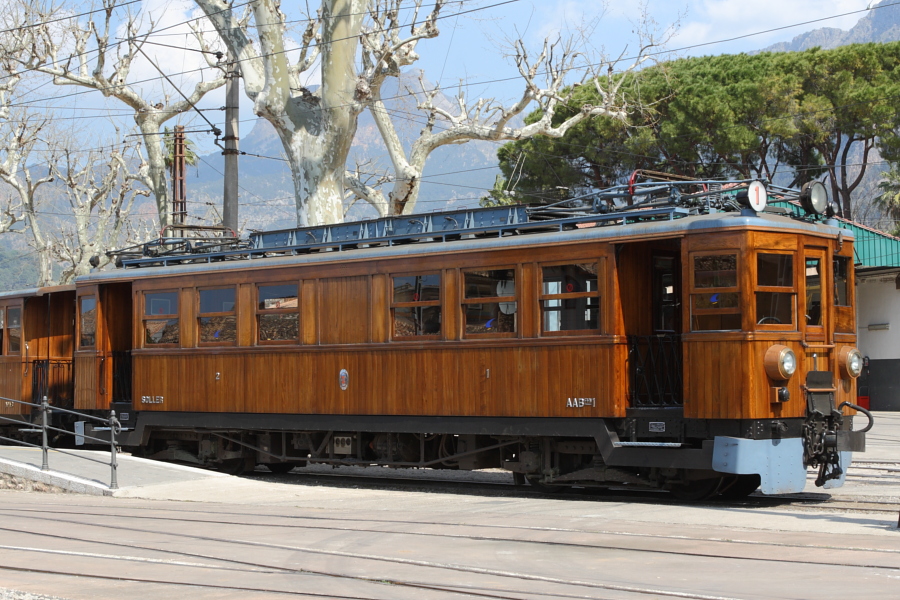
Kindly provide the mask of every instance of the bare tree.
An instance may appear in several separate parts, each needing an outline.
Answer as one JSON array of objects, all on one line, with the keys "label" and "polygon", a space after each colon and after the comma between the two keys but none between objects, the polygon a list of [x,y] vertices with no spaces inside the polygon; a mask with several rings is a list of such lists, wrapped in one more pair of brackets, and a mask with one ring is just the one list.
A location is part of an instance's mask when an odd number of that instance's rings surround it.
[{"label": "bare tree", "polygon": [[[619,89],[624,78],[612,76],[614,67],[623,61],[624,53],[616,59],[581,57],[571,42],[545,42],[542,51],[533,61],[521,39],[514,42],[514,60],[526,86],[520,100],[507,107],[491,99],[468,100],[461,84],[455,110],[440,103],[438,88],[427,89],[424,83],[416,94],[418,108],[424,112],[426,125],[407,153],[382,95],[382,86],[389,77],[400,78],[402,70],[418,61],[417,42],[440,35],[437,24],[447,0],[417,1],[408,9],[401,0],[321,0],[317,13],[311,16],[300,40],[295,62],[287,59],[290,39],[279,0],[250,0],[255,36],[251,35],[250,19],[236,15],[224,0],[195,0],[208,16],[233,55],[239,58],[247,95],[254,103],[255,112],[271,122],[280,136],[294,179],[298,225],[335,222],[342,219],[341,203],[345,194],[370,203],[381,214],[407,214],[415,208],[425,163],[432,152],[442,146],[476,140],[514,140],[539,135],[560,136],[583,120],[601,114],[623,120],[628,110]],[[369,108],[387,148],[392,164],[392,174],[379,183],[392,182],[393,188],[386,197],[379,184],[368,183],[358,169],[348,171],[346,163],[359,114]],[[572,93],[566,81],[595,84],[604,102],[598,106],[582,106],[573,116],[558,124],[553,123],[558,107],[571,101]],[[659,41],[641,27],[640,50],[624,71],[636,70]],[[540,121],[519,127],[511,125],[525,110],[536,107],[544,111]],[[302,85],[300,76],[318,67],[322,86],[313,92]],[[605,72],[601,75],[585,65],[589,61]]]},{"label": "bare tree", "polygon": [[[491,98],[468,101],[465,87],[461,81],[455,101],[458,105],[453,109],[439,102],[440,88],[427,89],[424,76],[420,77],[417,107],[427,114],[426,125],[407,153],[394,129],[394,124],[380,98],[371,102],[372,112],[387,146],[394,168],[394,184],[388,198],[390,214],[410,214],[416,205],[425,163],[432,152],[443,145],[464,143],[474,140],[499,141],[518,140],[541,135],[558,138],[584,120],[601,114],[626,123],[629,107],[619,89],[625,80],[621,73],[636,70],[648,57],[646,52],[658,44],[654,39],[643,40],[638,54],[624,69],[614,76],[615,68],[625,54],[612,61],[603,56],[596,65],[579,66],[577,61],[585,59],[571,40],[553,42],[545,40],[540,54],[532,61],[523,40],[514,41],[514,58],[525,89],[518,101],[507,107]],[[602,101],[600,105],[583,105],[570,117],[558,124],[554,123],[558,108],[569,104],[577,87],[586,83],[594,85]],[[529,124],[512,126],[514,119],[530,108],[539,108],[540,118]],[[582,77],[574,85],[564,88],[566,79],[579,70]],[[544,85],[538,85],[538,78],[543,75]],[[605,72],[601,76],[598,67],[603,67]]]},{"label": "bare tree", "polygon": [[60,7],[42,5],[41,0],[19,0],[18,11],[26,26],[7,33],[1,51],[18,61],[21,67],[50,75],[56,85],[84,87],[121,101],[134,111],[134,120],[143,138],[147,159],[141,177],[154,194],[161,227],[170,223],[170,212],[164,153],[160,128],[167,121],[194,108],[206,93],[225,84],[225,76],[200,28],[195,24],[191,27],[208,66],[215,69],[216,76],[211,80],[198,82],[189,94],[176,92],[154,100],[143,96],[136,86],[128,83],[133,64],[140,55],[146,55],[144,48],[156,27],[152,17],[143,18],[128,11],[121,23],[125,38],[118,41],[111,39],[119,22],[116,12],[124,0],[102,0],[103,11],[96,20],[92,15],[85,22],[75,18],[65,19],[66,12]]},{"label": "bare tree", "polygon": [[30,234],[30,242],[38,256],[40,276],[39,285],[45,285],[52,281],[52,263],[49,247],[40,223],[36,219],[35,207],[39,190],[53,180],[53,176],[41,164],[35,165],[31,162],[32,151],[42,145],[41,134],[49,125],[49,119],[34,117],[20,110],[9,110],[10,95],[4,95],[4,105],[0,110],[5,112],[5,117],[0,120],[0,180],[12,189],[13,197],[7,199],[2,209],[3,215],[0,225],[0,234],[9,231],[16,222],[23,221]]},{"label": "bare tree", "polygon": [[60,284],[71,283],[76,276],[86,274],[93,268],[101,268],[109,264],[110,258],[104,253],[112,248],[139,242],[142,235],[140,229],[133,224],[130,218],[136,198],[150,195],[150,191],[141,185],[141,177],[129,167],[137,162],[138,143],[120,145],[107,152],[90,151],[80,152],[65,148],[60,150],[58,159],[51,166],[51,173],[55,178],[71,209],[73,219],[63,221],[59,229],[50,236],[49,245],[52,256],[64,265],[58,280]]},{"label": "bare tree", "polygon": [[[289,61],[286,21],[278,0],[250,0],[256,36],[254,41],[247,19],[240,17],[231,10],[231,5],[222,0],[196,0],[240,64],[246,94],[254,103],[255,112],[272,123],[279,135],[292,172],[296,200],[297,220],[299,225],[341,222],[346,160],[356,131],[358,115],[365,109],[369,86],[367,81],[357,73],[356,60],[363,20],[371,1],[365,0],[323,0],[317,13],[309,16],[309,22],[302,35],[297,61]],[[321,71],[321,85],[314,93],[301,84],[301,75],[315,67]],[[439,0],[435,4],[435,15],[443,3]]]}]

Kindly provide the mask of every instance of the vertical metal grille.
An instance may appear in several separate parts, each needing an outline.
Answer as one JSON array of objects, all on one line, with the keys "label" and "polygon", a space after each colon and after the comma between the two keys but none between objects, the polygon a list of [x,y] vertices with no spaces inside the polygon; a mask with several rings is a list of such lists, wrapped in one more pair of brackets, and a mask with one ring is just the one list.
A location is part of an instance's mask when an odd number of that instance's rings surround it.
[{"label": "vertical metal grille", "polygon": [[131,402],[132,383],[131,372],[132,360],[130,351],[112,352],[113,382],[113,402]]},{"label": "vertical metal grille", "polygon": [[72,408],[74,404],[74,393],[73,364],[71,360],[49,359],[51,360],[35,360],[32,364],[32,401],[39,404],[45,395],[51,404],[63,408]]},{"label": "vertical metal grille", "polygon": [[631,408],[648,408],[677,407],[683,404],[681,335],[671,334],[648,336],[628,336],[629,352],[630,391],[629,396]]}]

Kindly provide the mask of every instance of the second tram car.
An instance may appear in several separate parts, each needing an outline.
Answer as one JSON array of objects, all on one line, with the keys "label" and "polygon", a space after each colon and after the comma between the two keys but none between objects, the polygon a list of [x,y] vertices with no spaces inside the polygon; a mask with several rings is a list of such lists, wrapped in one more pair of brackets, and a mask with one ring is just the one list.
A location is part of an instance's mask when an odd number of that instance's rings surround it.
[{"label": "second tram car", "polygon": [[[748,198],[758,183],[738,182],[729,190],[695,182],[659,182],[612,192],[639,202],[626,208],[600,198],[587,210],[505,207],[407,216],[321,227],[254,234],[249,241],[232,243],[168,240],[121,258],[123,268],[79,277],[75,286],[0,295],[0,397],[27,399],[49,394],[51,402],[83,411],[116,410],[125,429],[121,444],[147,456],[239,471],[263,463],[276,473],[309,463],[469,469],[504,468],[536,486],[629,484],[667,489],[688,498],[802,491],[809,468],[817,468],[817,485],[840,486],[853,453],[864,450],[865,433],[852,429],[861,356],[856,348],[852,236],[821,219],[823,189],[813,187],[796,196],[811,210],[804,219]],[[32,417],[8,401],[0,415],[21,422],[4,425],[7,436]],[[69,374],[50,385],[36,376],[69,357]]]}]

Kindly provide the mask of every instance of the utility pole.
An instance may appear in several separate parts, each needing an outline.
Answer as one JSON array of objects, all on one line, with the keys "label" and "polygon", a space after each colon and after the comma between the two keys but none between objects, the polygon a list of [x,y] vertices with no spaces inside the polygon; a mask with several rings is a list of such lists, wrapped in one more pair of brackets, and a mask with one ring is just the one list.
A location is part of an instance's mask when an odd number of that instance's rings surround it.
[{"label": "utility pole", "polygon": [[237,236],[238,226],[238,181],[239,101],[240,95],[238,79],[240,75],[239,66],[236,61],[229,61],[230,70],[226,77],[226,113],[225,118],[226,124],[224,140],[226,147],[223,151],[224,163],[223,225]]},{"label": "utility pole", "polygon": [[186,193],[185,174],[186,166],[184,126],[178,125],[174,127],[172,176],[173,186],[173,201],[172,222],[173,226],[184,225],[186,218]]}]

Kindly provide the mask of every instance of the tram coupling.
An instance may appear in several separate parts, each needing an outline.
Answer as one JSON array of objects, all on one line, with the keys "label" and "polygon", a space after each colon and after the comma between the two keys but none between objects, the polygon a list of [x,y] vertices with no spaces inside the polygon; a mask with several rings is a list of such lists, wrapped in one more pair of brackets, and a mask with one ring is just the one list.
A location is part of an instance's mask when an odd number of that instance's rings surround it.
[{"label": "tram coupling", "polygon": [[[835,407],[835,391],[833,373],[825,371],[810,371],[807,376],[805,388],[807,403],[807,417],[802,428],[804,455],[804,464],[818,469],[818,475],[815,483],[817,487],[824,487],[828,481],[842,479],[845,472],[844,464],[848,466],[853,452],[865,452],[865,433],[871,429],[874,423],[873,417],[868,410],[846,401]],[[869,419],[865,428],[857,431],[852,431],[852,417],[844,417],[842,410],[845,406],[861,412]]]}]

